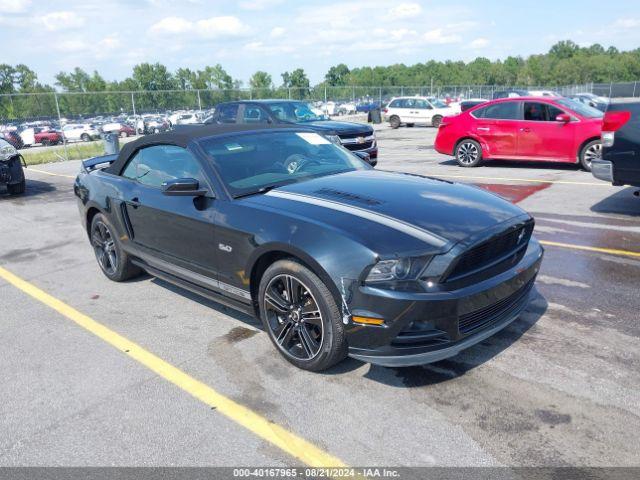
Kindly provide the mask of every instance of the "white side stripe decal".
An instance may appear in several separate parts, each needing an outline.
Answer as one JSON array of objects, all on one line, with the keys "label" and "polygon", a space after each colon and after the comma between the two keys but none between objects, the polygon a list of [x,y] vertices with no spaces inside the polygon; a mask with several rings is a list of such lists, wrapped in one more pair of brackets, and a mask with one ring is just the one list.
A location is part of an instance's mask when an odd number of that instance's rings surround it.
[{"label": "white side stripe decal", "polygon": [[265,195],[267,195],[310,204],[327,208],[357,216],[364,219],[389,227],[438,247],[446,245],[447,241],[441,237],[413,225],[386,215],[355,206],[318,198],[302,194],[272,190]]}]

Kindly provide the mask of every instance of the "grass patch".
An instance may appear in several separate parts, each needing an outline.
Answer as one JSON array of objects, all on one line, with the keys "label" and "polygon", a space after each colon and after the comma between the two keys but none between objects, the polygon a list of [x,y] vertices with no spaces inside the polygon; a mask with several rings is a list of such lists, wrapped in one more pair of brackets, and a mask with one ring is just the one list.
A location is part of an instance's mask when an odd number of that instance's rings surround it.
[{"label": "grass patch", "polygon": [[19,150],[28,165],[37,165],[45,163],[56,162],[67,160],[79,160],[101,155],[104,155],[104,147],[102,141],[95,141],[86,143],[77,143],[67,144],[66,154],[64,146],[59,146],[34,149],[33,150],[27,149]]}]

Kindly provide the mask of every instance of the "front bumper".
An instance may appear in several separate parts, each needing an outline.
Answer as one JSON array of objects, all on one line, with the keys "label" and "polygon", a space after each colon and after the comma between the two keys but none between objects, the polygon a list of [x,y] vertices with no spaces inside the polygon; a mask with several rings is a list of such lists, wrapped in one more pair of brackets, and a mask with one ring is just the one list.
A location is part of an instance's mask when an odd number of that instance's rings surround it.
[{"label": "front bumper", "polygon": [[592,164],[591,166],[592,170],[592,174],[595,178],[606,181],[606,182],[613,183],[613,166],[612,162],[600,159],[592,160]]},{"label": "front bumper", "polygon": [[[526,252],[519,262],[501,274],[456,290],[421,293],[401,292],[375,289],[370,287],[360,287],[352,304],[367,305],[363,309],[352,308],[352,315],[375,317],[385,319],[385,324],[381,326],[350,324],[346,328],[350,356],[359,360],[384,366],[408,366],[435,362],[455,355],[501,330],[514,321],[527,306],[532,288],[542,260],[543,249],[533,237]],[[420,324],[423,329],[419,335],[406,335],[407,327]]]},{"label": "front bumper", "polygon": [[20,183],[25,179],[21,161],[19,156],[16,156],[7,161],[0,161],[0,185],[12,185]]}]

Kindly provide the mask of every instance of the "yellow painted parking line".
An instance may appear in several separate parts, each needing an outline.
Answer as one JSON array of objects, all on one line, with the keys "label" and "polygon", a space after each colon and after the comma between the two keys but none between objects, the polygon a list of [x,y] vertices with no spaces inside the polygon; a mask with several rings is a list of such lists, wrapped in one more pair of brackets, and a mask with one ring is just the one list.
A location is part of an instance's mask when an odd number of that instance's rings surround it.
[{"label": "yellow painted parking line", "polygon": [[209,386],[201,382],[119,334],[0,266],[0,278],[52,309],[119,350],[178,387],[246,429],[307,465],[314,467],[345,467],[342,461],[293,433],[219,393]]},{"label": "yellow painted parking line", "polygon": [[609,254],[634,257],[640,258],[640,252],[637,252],[625,250],[596,247],[572,244],[563,243],[550,241],[539,240],[540,243],[547,246],[551,246],[578,250]]},{"label": "yellow painted parking line", "polygon": [[597,186],[610,186],[612,185],[605,182],[580,182],[556,180],[533,179],[529,179],[506,177],[490,177],[466,175],[433,174],[427,172],[424,176],[428,176],[442,178],[460,178],[476,180],[491,180],[506,181],[527,182],[540,183],[557,184]]},{"label": "yellow painted parking line", "polygon": [[61,174],[46,171],[37,169],[31,167],[27,167],[27,171],[31,171],[39,173],[48,175],[53,176],[68,178],[74,179],[77,177],[76,176]]}]

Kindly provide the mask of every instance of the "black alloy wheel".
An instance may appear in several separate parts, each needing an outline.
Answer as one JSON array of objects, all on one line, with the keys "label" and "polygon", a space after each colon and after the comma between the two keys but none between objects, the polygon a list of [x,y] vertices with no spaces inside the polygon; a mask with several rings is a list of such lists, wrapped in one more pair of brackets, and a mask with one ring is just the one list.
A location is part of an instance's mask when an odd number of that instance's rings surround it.
[{"label": "black alloy wheel", "polygon": [[262,276],[259,287],[258,300],[261,320],[272,342],[283,357],[291,363],[300,368],[311,371],[319,371],[327,369],[347,357],[347,344],[344,329],[343,317],[335,297],[324,282],[306,266],[292,258],[279,260],[269,266]]},{"label": "black alloy wheel", "polygon": [[318,304],[310,290],[300,279],[288,274],[280,274],[271,279],[266,288],[264,306],[269,326],[280,349],[284,354],[298,360],[312,360],[320,351],[323,339],[323,318]]},{"label": "black alloy wheel", "polygon": [[113,237],[109,228],[102,220],[94,222],[92,228],[91,237],[91,241],[98,263],[105,274],[109,277],[114,276],[118,270],[119,260],[118,255]]}]

